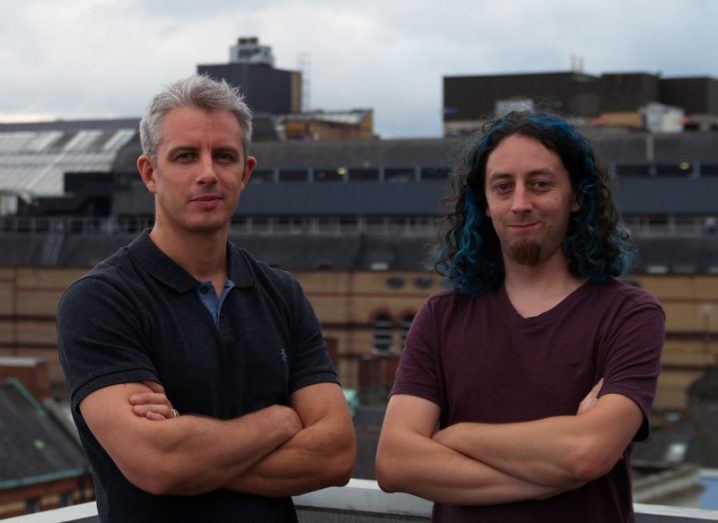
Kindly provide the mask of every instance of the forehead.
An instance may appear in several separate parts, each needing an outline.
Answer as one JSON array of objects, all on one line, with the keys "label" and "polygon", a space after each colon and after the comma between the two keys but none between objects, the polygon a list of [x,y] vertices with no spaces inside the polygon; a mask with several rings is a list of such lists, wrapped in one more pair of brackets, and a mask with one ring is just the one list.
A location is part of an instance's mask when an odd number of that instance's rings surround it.
[{"label": "forehead", "polygon": [[171,110],[166,114],[162,122],[161,145],[171,144],[176,146],[178,142],[185,142],[189,145],[211,142],[213,144],[243,146],[243,134],[236,117],[231,111],[210,111],[195,107],[179,107]]},{"label": "forehead", "polygon": [[535,138],[514,134],[503,139],[493,151],[488,156],[486,166],[486,178],[498,175],[510,175],[517,176],[524,175],[539,171],[551,172],[560,175],[568,176],[560,156],[546,147],[542,142]]}]

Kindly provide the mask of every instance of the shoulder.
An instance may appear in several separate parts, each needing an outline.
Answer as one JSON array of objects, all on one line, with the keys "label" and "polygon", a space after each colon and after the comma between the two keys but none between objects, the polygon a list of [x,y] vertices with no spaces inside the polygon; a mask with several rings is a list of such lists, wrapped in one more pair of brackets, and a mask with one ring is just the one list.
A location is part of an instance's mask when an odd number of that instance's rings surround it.
[{"label": "shoulder", "polygon": [[646,290],[614,278],[610,278],[603,282],[591,282],[589,291],[609,302],[614,302],[624,307],[635,308],[653,308],[662,310],[662,306],[658,299]]},{"label": "shoulder", "polygon": [[478,296],[470,296],[463,293],[458,289],[454,288],[450,288],[436,293],[430,296],[424,307],[429,307],[437,311],[452,311],[457,309],[464,309],[473,308],[489,302],[495,293],[494,291]]},{"label": "shoulder", "polygon": [[122,275],[131,265],[128,248],[124,247],[96,265],[88,272],[72,283],[65,291],[65,295],[85,292],[95,287],[99,287],[120,285],[127,279]]},{"label": "shoulder", "polygon": [[431,295],[427,301],[427,304],[431,304],[438,307],[445,306],[458,302],[467,301],[471,299],[469,296],[462,294],[456,287],[437,292]]},{"label": "shoulder", "polygon": [[97,265],[84,275],[74,282],[64,291],[58,306],[58,316],[80,306],[85,312],[104,302],[112,302],[119,305],[118,298],[126,294],[133,282],[138,280],[130,274],[134,271],[128,249],[124,247]]},{"label": "shoulder", "polygon": [[284,294],[301,290],[301,288],[295,277],[287,271],[272,266],[256,258],[247,250],[230,242],[231,256],[234,274],[235,284],[240,286],[251,285],[256,285],[262,290],[271,292],[275,291]]}]

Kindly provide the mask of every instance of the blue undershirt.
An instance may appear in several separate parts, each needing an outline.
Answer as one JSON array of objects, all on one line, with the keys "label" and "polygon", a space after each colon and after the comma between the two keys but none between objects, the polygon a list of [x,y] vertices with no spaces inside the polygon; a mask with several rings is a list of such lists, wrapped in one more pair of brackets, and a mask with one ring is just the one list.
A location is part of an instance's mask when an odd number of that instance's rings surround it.
[{"label": "blue undershirt", "polygon": [[224,285],[221,295],[218,297],[215,289],[211,281],[203,281],[196,289],[197,294],[201,301],[212,317],[216,327],[219,329],[220,316],[222,305],[229,292],[235,285],[231,280],[227,279]]}]

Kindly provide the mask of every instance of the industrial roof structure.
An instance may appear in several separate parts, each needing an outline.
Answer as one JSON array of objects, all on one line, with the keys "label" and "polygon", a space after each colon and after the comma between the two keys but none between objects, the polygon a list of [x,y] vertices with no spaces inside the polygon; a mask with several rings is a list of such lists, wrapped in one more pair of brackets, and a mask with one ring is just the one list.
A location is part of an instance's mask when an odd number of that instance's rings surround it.
[{"label": "industrial roof structure", "polygon": [[0,124],[0,192],[20,195],[26,202],[36,195],[60,195],[64,193],[64,173],[69,172],[109,172],[118,153],[136,134],[136,120],[124,119],[110,123],[101,121],[55,122],[46,122],[39,124]]}]

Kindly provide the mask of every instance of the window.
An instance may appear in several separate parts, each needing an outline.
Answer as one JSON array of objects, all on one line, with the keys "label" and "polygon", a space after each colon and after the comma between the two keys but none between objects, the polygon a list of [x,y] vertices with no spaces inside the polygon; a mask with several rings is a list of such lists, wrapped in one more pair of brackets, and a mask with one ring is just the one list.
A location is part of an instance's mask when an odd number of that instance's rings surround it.
[{"label": "window", "polygon": [[433,168],[422,168],[421,173],[421,181],[447,181],[449,177],[451,170],[445,167],[435,167]]},{"label": "window", "polygon": [[404,286],[406,282],[404,278],[399,277],[395,276],[394,276],[387,278],[386,282],[387,286],[393,289],[398,289]]},{"label": "window", "polygon": [[413,313],[404,315],[401,320],[399,325],[400,331],[400,337],[401,349],[403,350],[405,346],[407,336],[414,319],[415,315]]},{"label": "window", "polygon": [[314,182],[342,182],[345,180],[347,172],[345,168],[341,167],[336,169],[315,169],[314,174]]},{"label": "window", "polygon": [[41,499],[38,497],[26,500],[26,513],[30,514],[31,513],[41,512]]},{"label": "window", "polygon": [[665,164],[661,163],[655,165],[655,171],[658,176],[679,176],[677,177],[685,176],[691,174],[692,170],[692,164],[686,161],[682,161],[684,162]]},{"label": "window", "polygon": [[349,171],[349,182],[355,182],[359,181],[362,182],[379,182],[379,170],[376,168],[351,168]]},{"label": "window", "polygon": [[72,505],[73,497],[73,496],[72,492],[61,492],[59,498],[60,506],[62,507],[66,507]]},{"label": "window", "polygon": [[414,285],[418,288],[423,289],[427,289],[431,287],[434,283],[434,282],[433,278],[424,276],[425,277],[420,277],[415,279],[414,281]]},{"label": "window", "polygon": [[615,172],[617,176],[651,176],[652,172],[651,167],[647,162],[642,164],[615,164]]},{"label": "window", "polygon": [[251,184],[259,184],[274,183],[274,174],[273,170],[269,169],[256,169],[252,174],[250,181]]},{"label": "window", "polygon": [[293,169],[282,169],[279,173],[279,181],[283,183],[299,183],[308,181],[308,171],[305,169],[291,170]]},{"label": "window", "polygon": [[404,168],[385,168],[385,182],[399,183],[412,182],[416,180],[416,169],[409,167]]},{"label": "window", "polygon": [[373,346],[376,351],[387,352],[391,350],[393,324],[389,315],[385,313],[381,313],[376,315],[373,321]]}]

